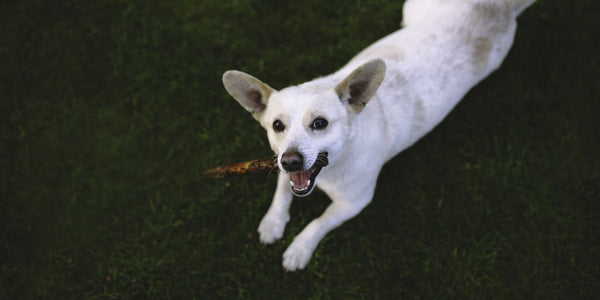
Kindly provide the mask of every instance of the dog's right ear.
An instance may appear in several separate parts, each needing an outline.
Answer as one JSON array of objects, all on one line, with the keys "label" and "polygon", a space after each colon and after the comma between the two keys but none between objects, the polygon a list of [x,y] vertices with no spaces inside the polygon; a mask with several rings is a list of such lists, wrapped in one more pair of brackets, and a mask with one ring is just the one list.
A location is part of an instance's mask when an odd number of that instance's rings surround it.
[{"label": "dog's right ear", "polygon": [[374,95],[382,82],[384,78],[386,70],[385,62],[381,59],[374,59],[357,68],[340,83],[334,88],[338,96],[343,103],[347,104],[357,113],[361,111]]},{"label": "dog's right ear", "polygon": [[224,86],[228,93],[258,120],[265,109],[270,96],[275,90],[254,77],[243,72],[231,70],[224,73],[222,79]]}]

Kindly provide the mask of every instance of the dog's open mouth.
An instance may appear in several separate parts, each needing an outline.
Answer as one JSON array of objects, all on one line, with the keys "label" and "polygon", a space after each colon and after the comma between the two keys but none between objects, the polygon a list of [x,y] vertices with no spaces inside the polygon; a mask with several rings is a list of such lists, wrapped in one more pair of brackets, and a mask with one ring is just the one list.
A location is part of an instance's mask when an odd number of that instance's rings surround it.
[{"label": "dog's open mouth", "polygon": [[317,175],[319,174],[322,168],[328,165],[327,152],[323,152],[318,154],[317,160],[315,162],[312,167],[307,170],[298,172],[289,173],[290,179],[291,189],[294,194],[298,196],[305,196],[311,193],[314,188]]}]

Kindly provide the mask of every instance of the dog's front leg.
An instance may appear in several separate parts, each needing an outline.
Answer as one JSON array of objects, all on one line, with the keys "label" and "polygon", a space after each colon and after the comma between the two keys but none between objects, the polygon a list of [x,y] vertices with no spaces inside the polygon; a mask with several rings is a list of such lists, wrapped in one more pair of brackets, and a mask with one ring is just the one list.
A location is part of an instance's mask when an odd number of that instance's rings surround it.
[{"label": "dog's front leg", "polygon": [[315,219],[299,234],[294,239],[292,243],[283,254],[283,266],[286,270],[291,271],[302,269],[306,266],[318,244],[326,234],[357,214],[371,201],[373,194],[375,184],[371,185],[373,186],[363,189],[360,195],[355,195],[351,198],[337,195],[332,197],[332,202],[321,216]]},{"label": "dog's front leg", "polygon": [[277,187],[270,207],[260,223],[258,229],[260,236],[260,241],[265,244],[270,244],[282,237],[286,224],[289,220],[289,208],[293,197],[291,192],[289,175],[280,173],[278,179]]}]

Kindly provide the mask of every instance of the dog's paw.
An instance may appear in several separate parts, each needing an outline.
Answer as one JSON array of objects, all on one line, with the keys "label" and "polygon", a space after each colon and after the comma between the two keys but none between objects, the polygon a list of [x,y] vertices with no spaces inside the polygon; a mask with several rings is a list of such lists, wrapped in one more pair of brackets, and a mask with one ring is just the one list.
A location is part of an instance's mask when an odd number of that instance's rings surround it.
[{"label": "dog's paw", "polygon": [[258,230],[260,237],[260,242],[264,244],[270,244],[283,237],[284,229],[285,229],[286,221],[277,218],[273,218],[269,216],[265,216],[262,220],[259,225]]},{"label": "dog's paw", "polygon": [[283,267],[288,271],[294,271],[304,269],[309,261],[312,255],[313,251],[301,246],[296,243],[292,243],[283,254]]}]

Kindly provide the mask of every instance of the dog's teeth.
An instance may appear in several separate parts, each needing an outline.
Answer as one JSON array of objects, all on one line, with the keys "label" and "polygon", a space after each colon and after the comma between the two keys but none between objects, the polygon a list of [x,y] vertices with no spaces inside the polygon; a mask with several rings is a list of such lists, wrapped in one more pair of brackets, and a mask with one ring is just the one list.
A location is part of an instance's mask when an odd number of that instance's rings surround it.
[{"label": "dog's teeth", "polygon": [[310,180],[309,180],[306,187],[304,187],[300,189],[298,189],[298,191],[302,191],[300,192],[307,190],[310,186]]},{"label": "dog's teeth", "polygon": [[290,183],[293,188],[297,191],[301,192],[307,190],[311,185],[311,180],[309,180],[307,181],[307,185],[305,187],[301,188],[297,188],[294,184],[294,182],[290,180]]}]

